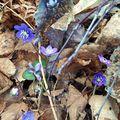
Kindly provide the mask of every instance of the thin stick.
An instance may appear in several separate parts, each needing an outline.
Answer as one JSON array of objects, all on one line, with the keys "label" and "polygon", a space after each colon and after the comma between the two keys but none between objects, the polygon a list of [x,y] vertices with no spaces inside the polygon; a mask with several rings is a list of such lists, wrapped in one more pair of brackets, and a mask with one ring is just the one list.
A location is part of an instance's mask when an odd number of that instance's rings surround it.
[{"label": "thin stick", "polygon": [[[41,65],[41,71],[44,83],[47,93],[49,94],[48,97],[51,107],[52,111],[53,111],[54,119],[57,120],[58,120],[56,112],[53,104],[52,97],[50,96],[50,92],[48,86],[45,76],[44,70],[42,64],[41,60],[41,56],[39,55],[39,61]],[[40,48],[40,44],[39,42],[39,46]],[[40,50],[39,53],[40,54]]]},{"label": "thin stick", "polygon": [[95,95],[95,90],[96,92],[97,85],[95,85],[93,90],[93,94],[91,95]]}]

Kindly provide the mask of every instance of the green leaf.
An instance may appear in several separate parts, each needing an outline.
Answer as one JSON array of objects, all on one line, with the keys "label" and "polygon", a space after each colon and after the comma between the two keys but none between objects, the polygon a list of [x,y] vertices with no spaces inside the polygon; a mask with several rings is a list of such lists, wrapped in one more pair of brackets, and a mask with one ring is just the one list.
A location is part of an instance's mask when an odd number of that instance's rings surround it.
[{"label": "green leaf", "polygon": [[29,80],[35,80],[35,78],[34,74],[30,72],[27,70],[25,71],[24,71],[23,75],[22,75],[24,79]]},{"label": "green leaf", "polygon": [[42,62],[43,69],[44,68],[46,68],[47,64],[45,60],[40,61]]},{"label": "green leaf", "polygon": [[40,62],[37,60],[35,60],[32,64],[33,68],[34,67]]},{"label": "green leaf", "polygon": [[[46,60],[42,59],[44,60],[41,61],[42,63],[43,68],[46,68],[47,65]],[[35,60],[32,65],[34,66],[32,67],[34,67],[40,62],[37,60]]]}]

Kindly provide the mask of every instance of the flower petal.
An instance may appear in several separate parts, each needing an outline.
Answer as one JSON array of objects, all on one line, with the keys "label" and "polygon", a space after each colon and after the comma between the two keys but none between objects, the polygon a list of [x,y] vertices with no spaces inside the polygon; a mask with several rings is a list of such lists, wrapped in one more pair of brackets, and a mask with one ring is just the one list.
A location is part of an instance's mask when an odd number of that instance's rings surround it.
[{"label": "flower petal", "polygon": [[39,63],[37,64],[36,64],[35,68],[35,72],[40,71],[41,67],[41,64]]},{"label": "flower petal", "polygon": [[22,29],[29,29],[29,27],[24,23],[22,23],[21,26]]},{"label": "flower petal", "polygon": [[14,28],[16,30],[21,30],[21,26],[17,25],[15,25]]},{"label": "flower petal", "polygon": [[33,112],[32,111],[28,111],[22,115],[22,120],[34,120],[35,118],[35,116]]},{"label": "flower petal", "polygon": [[54,53],[55,53],[59,50],[57,48],[53,48]]},{"label": "flower petal", "polygon": [[47,55],[46,52],[46,51],[45,47],[42,46],[40,47],[40,51],[43,55]]},{"label": "flower petal", "polygon": [[31,64],[33,63],[28,63],[28,65],[30,69],[34,69],[33,65]]},{"label": "flower petal", "polygon": [[35,75],[38,81],[39,80],[40,82],[41,78],[40,74],[35,74]]},{"label": "flower petal", "polygon": [[16,33],[16,37],[20,39],[21,37],[21,31],[19,31]]},{"label": "flower petal", "polygon": [[46,51],[51,51],[52,50],[52,46],[50,45],[49,44],[46,48]]}]

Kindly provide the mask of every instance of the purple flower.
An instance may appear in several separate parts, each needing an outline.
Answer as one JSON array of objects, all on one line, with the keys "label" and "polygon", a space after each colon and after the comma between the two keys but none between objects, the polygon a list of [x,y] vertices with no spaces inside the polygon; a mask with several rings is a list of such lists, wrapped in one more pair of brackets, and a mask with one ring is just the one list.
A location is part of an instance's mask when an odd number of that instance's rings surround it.
[{"label": "purple flower", "polygon": [[46,48],[42,46],[40,48],[40,52],[44,55],[48,57],[54,54],[58,51],[57,48],[52,48],[52,46],[50,45],[46,47]]},{"label": "purple flower", "polygon": [[94,84],[99,86],[106,85],[106,78],[101,72],[97,72],[94,76],[92,81],[93,83]]},{"label": "purple flower", "polygon": [[29,69],[30,67],[29,72],[30,72],[34,74],[37,79],[37,80],[41,80],[40,69],[41,71],[41,65],[42,64],[38,63],[34,66],[30,63],[29,64]]},{"label": "purple flower", "polygon": [[14,29],[18,31],[16,34],[16,37],[20,39],[22,39],[23,43],[29,42],[33,42],[32,41],[35,37],[32,31],[26,24],[22,23],[19,27],[19,25],[15,25],[14,28]]},{"label": "purple flower", "polygon": [[34,120],[35,118],[35,116],[33,112],[32,111],[28,111],[22,115],[22,120]]},{"label": "purple flower", "polygon": [[111,64],[110,60],[107,60],[107,59],[102,56],[104,55],[98,55],[98,57],[100,61],[101,62],[107,65],[108,66],[112,65]]}]

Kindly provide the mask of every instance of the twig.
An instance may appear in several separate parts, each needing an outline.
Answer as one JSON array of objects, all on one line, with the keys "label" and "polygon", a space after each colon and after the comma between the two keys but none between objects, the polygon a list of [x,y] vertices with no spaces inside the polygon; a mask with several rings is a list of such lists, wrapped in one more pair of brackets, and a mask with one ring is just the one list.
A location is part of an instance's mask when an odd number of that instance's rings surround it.
[{"label": "twig", "polygon": [[95,85],[93,90],[93,94],[91,95],[95,95],[95,90],[96,92],[97,85]]},{"label": "twig", "polygon": [[[44,70],[42,64],[41,57],[39,54],[39,61],[41,65],[41,71],[44,83],[47,93],[49,94],[48,97],[51,107],[54,117],[55,120],[58,120],[56,112],[53,104],[52,97],[50,96],[50,92],[48,86],[45,76]],[[39,46],[40,48],[40,44],[39,42]],[[40,50],[39,53],[40,54]]]},{"label": "twig", "polygon": [[64,44],[60,50],[58,55],[57,55],[56,59],[52,65],[49,76],[48,75],[48,80],[50,79],[50,75],[51,76],[55,66],[56,61],[57,61],[61,53],[68,43],[70,39],[74,33],[76,29],[79,29],[77,28],[81,25],[79,24],[82,24],[86,21],[88,17],[98,9],[103,6],[108,2],[108,1],[109,0],[105,1],[97,7],[90,12],[84,19],[80,20],[77,24],[73,29],[73,30],[69,36]]},{"label": "twig", "polygon": [[114,79],[111,85],[105,98],[102,105],[101,106],[99,110],[96,114],[95,116],[98,116],[97,119],[98,120],[100,115],[101,111],[103,108],[107,100],[107,99],[111,93],[112,91],[112,89],[118,78],[118,76],[120,73],[120,67],[119,65],[118,70],[115,75]]},{"label": "twig", "polygon": [[89,34],[91,34],[95,29],[98,25],[103,19],[109,11],[113,8],[115,4],[113,3],[111,3],[109,8],[105,11],[103,15],[96,23],[90,31]]},{"label": "twig", "polygon": [[89,32],[97,18],[98,14],[95,14],[94,19],[93,18],[92,22],[87,30],[87,31],[84,36],[80,43],[73,54],[68,58],[68,59],[61,67],[58,71],[58,74],[61,74],[62,69],[74,58],[82,46],[86,40],[87,35],[88,37]]},{"label": "twig", "polygon": [[92,10],[83,20],[79,21],[75,27],[74,27],[72,32],[70,34],[66,41],[60,50],[53,64],[52,65],[49,76],[48,77],[48,81],[50,79],[50,75],[51,76],[55,66],[56,61],[57,61],[61,53],[66,46],[70,40],[70,39],[73,35],[75,31],[76,30],[77,30],[80,25],[81,24],[86,21],[87,18],[94,12],[95,12],[96,8]]}]

